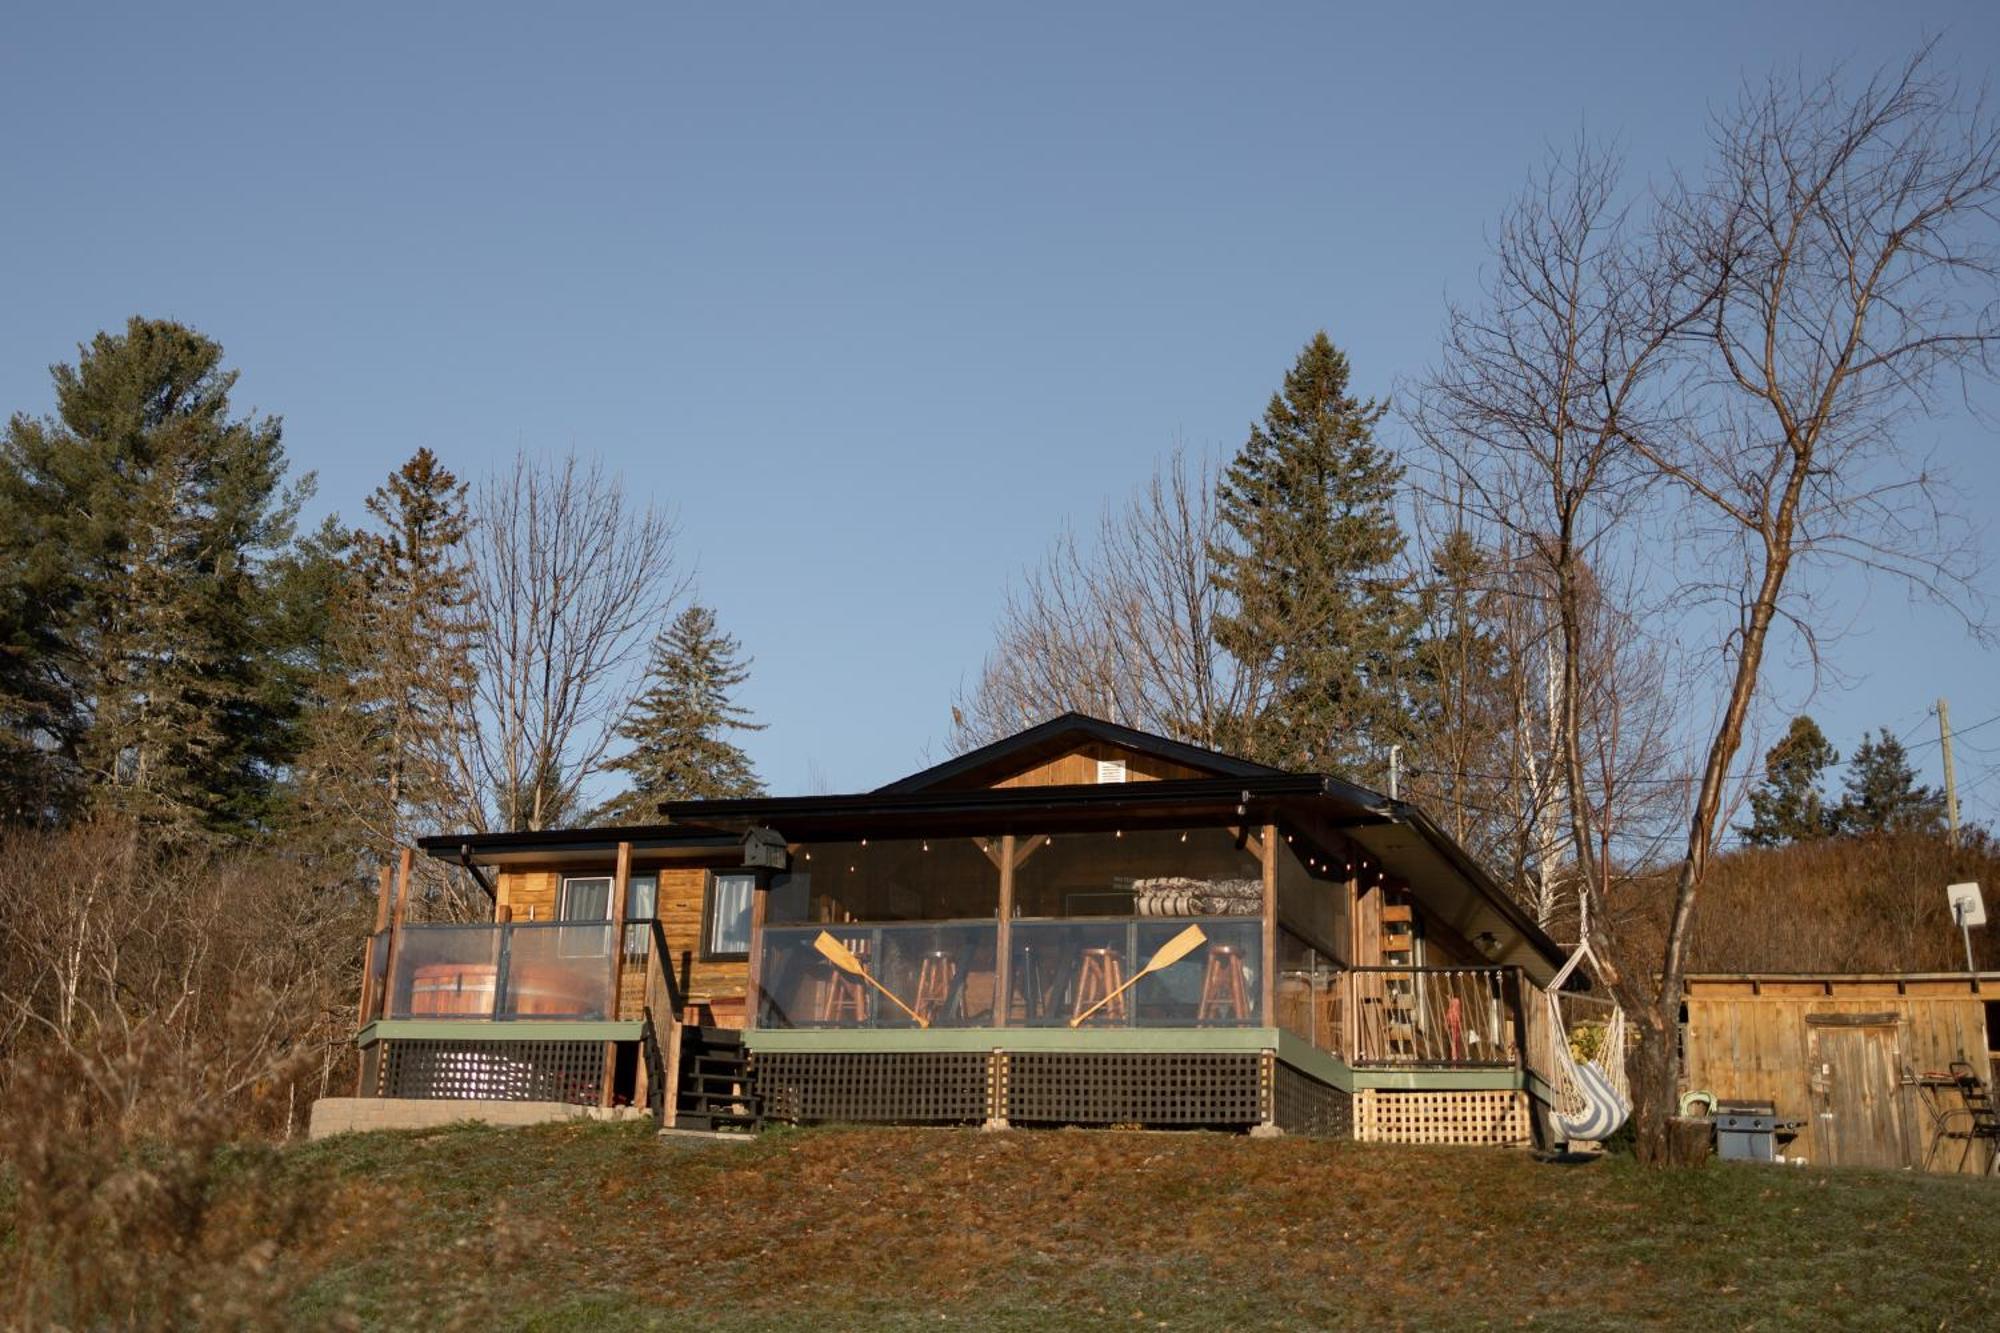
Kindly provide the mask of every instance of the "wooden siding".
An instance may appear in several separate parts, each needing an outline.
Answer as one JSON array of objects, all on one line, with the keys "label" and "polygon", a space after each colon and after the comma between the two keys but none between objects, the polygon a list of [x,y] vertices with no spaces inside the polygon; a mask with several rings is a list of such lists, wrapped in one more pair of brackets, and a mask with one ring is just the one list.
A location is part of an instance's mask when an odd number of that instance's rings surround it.
[{"label": "wooden siding", "polygon": [[[1898,1058],[1910,1073],[1942,1072],[1953,1060],[1965,1059],[1985,1076],[1988,1049],[1983,997],[1968,993],[1961,982],[1957,996],[1896,994],[1897,982],[1886,979],[1837,983],[1839,994],[1828,995],[1826,983],[1792,979],[1769,979],[1740,985],[1705,982],[1697,989],[1691,982],[1687,1005],[1685,1081],[1687,1088],[1711,1092],[1723,1100],[1774,1102],[1780,1119],[1810,1121],[1814,1113],[1812,1086],[1814,1068],[1808,1015],[1894,1013],[1899,1021]],[[1913,1100],[1904,1118],[1916,1127],[1922,1118]],[[1803,1133],[1794,1150],[1806,1151],[1811,1138]]]},{"label": "wooden siding", "polygon": [[[670,955],[666,963],[677,987],[704,1011],[686,1017],[727,1026],[741,1026],[744,1012],[748,969],[746,961],[704,961],[699,954],[709,870],[684,868],[666,869],[636,864],[635,874],[659,874],[658,913]],[[568,874],[598,876],[610,873],[600,865],[569,872],[545,870],[501,870],[496,877],[496,903],[518,921],[556,919],[560,881]],[[620,1016],[636,1016],[644,1001],[645,965],[629,960],[622,965],[620,975]]]},{"label": "wooden siding", "polygon": [[1097,764],[1100,760],[1125,760],[1128,781],[1150,781],[1206,778],[1212,774],[1141,752],[1105,743],[1087,743],[1061,755],[1040,762],[990,783],[995,788],[1059,785],[1086,785],[1098,783]]}]

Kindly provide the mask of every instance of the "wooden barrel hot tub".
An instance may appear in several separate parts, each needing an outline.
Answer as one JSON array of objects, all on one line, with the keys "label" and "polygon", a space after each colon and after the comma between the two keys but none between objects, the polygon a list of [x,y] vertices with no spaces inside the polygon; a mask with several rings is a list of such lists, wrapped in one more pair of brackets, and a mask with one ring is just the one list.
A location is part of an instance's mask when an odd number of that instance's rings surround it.
[{"label": "wooden barrel hot tub", "polygon": [[[509,969],[504,1017],[603,1018],[603,993],[577,967],[522,962]],[[409,1017],[495,1017],[496,966],[490,964],[440,963],[420,966],[412,969],[408,1013]]]},{"label": "wooden barrel hot tub", "polygon": [[510,972],[508,988],[508,1010],[512,1015],[581,1018],[603,1017],[602,987],[594,986],[579,964],[563,965],[521,962],[514,965]]},{"label": "wooden barrel hot tub", "polygon": [[492,1016],[497,969],[489,964],[440,963],[420,966],[412,970],[408,1012],[413,1017],[442,1016]]}]

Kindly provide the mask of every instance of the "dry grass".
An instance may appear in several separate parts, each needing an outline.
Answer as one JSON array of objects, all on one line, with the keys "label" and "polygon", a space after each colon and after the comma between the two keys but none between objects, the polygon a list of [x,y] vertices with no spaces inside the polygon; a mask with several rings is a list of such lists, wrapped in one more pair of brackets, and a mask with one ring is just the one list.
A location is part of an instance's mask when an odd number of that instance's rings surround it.
[{"label": "dry grass", "polygon": [[293,1318],[302,1324],[427,1328],[1276,1327],[1502,1327],[1558,1321],[1566,1327],[1989,1327],[2000,1289],[2000,1187],[1973,1180],[1718,1166],[1695,1172],[1645,1172],[1622,1160],[1562,1167],[1499,1151],[1391,1149],[1319,1141],[1137,1133],[832,1130],[772,1133],[750,1146],[662,1144],[640,1126],[354,1135],[284,1152],[280,1174],[245,1177],[258,1190],[326,1191],[316,1222],[277,1256]]}]

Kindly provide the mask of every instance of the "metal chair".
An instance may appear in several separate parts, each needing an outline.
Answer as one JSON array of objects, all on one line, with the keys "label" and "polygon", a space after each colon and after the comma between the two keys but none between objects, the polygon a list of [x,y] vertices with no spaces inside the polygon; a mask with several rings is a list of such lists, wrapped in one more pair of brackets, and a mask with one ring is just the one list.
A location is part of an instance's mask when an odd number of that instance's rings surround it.
[{"label": "metal chair", "polygon": [[1983,1141],[1987,1146],[1987,1174],[2000,1168],[2000,1111],[1996,1111],[1990,1089],[1967,1061],[1952,1061],[1949,1066],[1950,1075],[1955,1080],[1963,1106],[1946,1112],[1942,1115],[1930,1152],[1926,1156],[1926,1166],[1942,1140],[1958,1140],[1963,1142],[1958,1170],[1962,1171],[1972,1152],[1974,1144]]}]

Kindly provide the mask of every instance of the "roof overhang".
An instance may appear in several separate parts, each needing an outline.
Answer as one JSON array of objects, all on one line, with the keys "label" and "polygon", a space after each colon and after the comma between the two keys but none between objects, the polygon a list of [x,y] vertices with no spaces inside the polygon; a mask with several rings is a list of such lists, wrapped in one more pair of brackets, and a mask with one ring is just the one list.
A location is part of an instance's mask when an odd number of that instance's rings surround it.
[{"label": "roof overhang", "polygon": [[630,843],[635,854],[654,862],[684,860],[694,862],[712,861],[740,847],[741,834],[657,824],[641,826],[451,835],[418,839],[417,848],[431,858],[456,863],[530,869],[540,866],[585,869],[598,863],[613,864],[620,844]]}]

